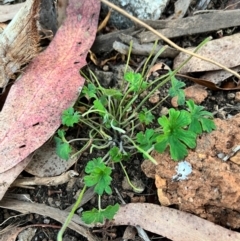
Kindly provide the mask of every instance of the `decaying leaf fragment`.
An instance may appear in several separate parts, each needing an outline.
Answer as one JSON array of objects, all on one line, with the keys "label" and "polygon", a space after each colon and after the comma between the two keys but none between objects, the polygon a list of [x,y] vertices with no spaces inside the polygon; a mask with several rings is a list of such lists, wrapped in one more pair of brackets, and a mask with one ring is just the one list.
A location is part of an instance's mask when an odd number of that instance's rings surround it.
[{"label": "decaying leaf fragment", "polygon": [[[0,88],[5,88],[8,83],[10,79],[16,79],[16,73],[21,71],[21,67],[25,65],[30,62],[30,60],[40,52],[41,48],[39,44],[41,39],[41,33],[46,31],[45,26],[42,27],[40,20],[40,9],[43,8],[43,2],[47,3],[47,1],[39,0],[27,0],[22,8],[18,12],[13,19],[9,24],[4,30],[0,36]],[[48,1],[49,5],[52,1],[52,0]]]},{"label": "decaying leaf fragment", "polygon": [[100,8],[100,2],[97,0],[91,0],[87,1],[81,0],[70,0],[67,9],[67,15],[66,19],[47,48],[32,60],[26,68],[23,75],[12,86],[2,110],[0,113],[0,152],[1,156],[0,163],[0,200],[8,188],[18,175],[26,166],[17,169],[26,159],[25,158],[45,143],[55,132],[61,123],[61,115],[64,110],[74,104],[84,83],[84,78],[80,76],[79,71],[86,63],[86,56],[95,38]]},{"label": "decaying leaf fragment", "polygon": [[117,225],[126,225],[139,226],[150,232],[161,235],[170,239],[173,241],[217,241],[238,241],[240,238],[240,233],[229,230],[193,215],[192,214],[165,207],[152,204],[144,203],[131,203],[120,207],[121,208],[115,216],[114,221],[110,224]]}]

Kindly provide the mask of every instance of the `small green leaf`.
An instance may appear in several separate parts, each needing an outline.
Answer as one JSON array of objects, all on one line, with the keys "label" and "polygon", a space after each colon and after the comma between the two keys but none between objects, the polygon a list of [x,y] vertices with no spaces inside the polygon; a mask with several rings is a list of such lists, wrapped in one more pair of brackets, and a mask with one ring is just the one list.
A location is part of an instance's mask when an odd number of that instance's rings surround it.
[{"label": "small green leaf", "polygon": [[109,205],[106,209],[99,210],[95,208],[89,211],[82,212],[82,219],[86,224],[97,223],[103,223],[105,219],[112,220],[114,216],[117,212],[119,209],[119,204],[115,204],[114,206]]},{"label": "small green leaf", "polygon": [[100,157],[92,160],[87,163],[85,170],[86,173],[89,174],[84,177],[84,181],[87,187],[95,186],[94,189],[94,190],[97,194],[102,195],[104,191],[109,194],[113,193],[110,187],[111,181],[112,180],[111,175],[110,177],[112,171],[110,167],[107,167]]},{"label": "small green leaf", "polygon": [[62,139],[63,138],[65,138],[65,131],[64,131],[60,129],[57,131],[58,136]]},{"label": "small green leaf", "polygon": [[145,151],[148,151],[153,145],[156,140],[157,134],[156,135],[153,129],[146,129],[145,133],[141,132],[137,133],[136,138],[137,138],[136,140],[139,145],[139,147]]},{"label": "small green leaf", "polygon": [[123,95],[119,90],[113,89],[107,89],[103,88],[101,89],[104,94],[104,95],[109,96],[116,97],[114,98],[120,99]]},{"label": "small green leaf", "polygon": [[138,116],[139,116],[139,118],[140,122],[145,124],[148,125],[153,122],[153,121],[155,118],[155,117],[149,110],[148,111],[146,107],[144,107],[141,112],[140,112]]},{"label": "small green leaf", "polygon": [[[178,98],[178,102],[177,100],[178,105],[183,105],[185,102],[185,94],[183,90],[181,88],[185,86],[185,82],[184,84],[183,82],[176,79],[174,75],[172,75],[171,78],[171,88],[169,88],[169,94],[171,97],[175,97],[176,95]],[[170,74],[172,73],[170,70]]]},{"label": "small green leaf", "polygon": [[85,95],[86,95],[86,97],[90,99],[91,98],[97,98],[96,93],[97,88],[96,88],[94,84],[90,83],[90,84],[87,85],[89,86],[84,86],[81,93]]},{"label": "small green leaf", "polygon": [[73,107],[71,107],[63,111],[62,116],[62,124],[65,125],[69,127],[73,127],[73,125],[79,122],[80,116],[79,112],[76,111],[75,112]]},{"label": "small green leaf", "polygon": [[147,82],[142,80],[142,75],[140,73],[128,72],[126,74],[125,72],[124,78],[127,82],[128,81],[130,86],[129,87],[130,90],[136,92],[143,90],[145,90],[147,88],[148,84]]},{"label": "small green leaf", "polygon": [[118,162],[122,160],[122,155],[119,148],[115,146],[116,147],[114,147],[109,150],[109,154],[113,162]]},{"label": "small green leaf", "polygon": [[215,129],[216,129],[216,127],[213,120],[210,120],[214,117],[213,116],[210,112],[204,110],[204,107],[202,106],[195,105],[194,101],[192,100],[188,100],[190,101],[186,101],[186,103],[189,108],[190,113],[191,123],[189,126],[189,130],[194,132],[198,134],[201,134],[203,131],[210,132]]},{"label": "small green leaf", "polygon": [[106,112],[106,109],[102,103],[98,98],[97,100],[96,100],[93,102],[94,106],[95,109],[99,111],[99,115],[104,116]]},{"label": "small green leaf", "polygon": [[180,160],[184,158],[187,154],[187,147],[191,148],[195,148],[196,144],[196,133],[185,129],[191,122],[191,118],[189,113],[185,110],[177,111],[173,109],[169,109],[169,119],[165,116],[160,117],[158,120],[159,124],[163,127],[163,134],[160,134],[156,139],[155,150],[161,153],[169,146],[170,150],[171,157],[175,160]]},{"label": "small green leaf", "polygon": [[71,151],[72,151],[70,146],[67,142],[63,142],[62,139],[58,138],[59,137],[54,137],[54,139],[56,143],[57,149],[56,147],[56,152],[59,157],[65,160],[68,160],[70,156]]},{"label": "small green leaf", "polygon": [[115,146],[116,147],[114,147],[109,150],[109,154],[113,162],[119,162],[125,160],[127,160],[129,158],[129,154],[125,153],[121,153],[121,152],[119,148]]}]

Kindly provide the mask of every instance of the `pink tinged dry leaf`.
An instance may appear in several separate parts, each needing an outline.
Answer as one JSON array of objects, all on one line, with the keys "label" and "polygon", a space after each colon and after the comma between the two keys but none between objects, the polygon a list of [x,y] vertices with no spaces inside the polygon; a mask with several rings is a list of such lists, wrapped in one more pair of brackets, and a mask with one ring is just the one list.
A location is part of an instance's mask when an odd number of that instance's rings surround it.
[{"label": "pink tinged dry leaf", "polygon": [[165,207],[161,207],[157,205],[144,203],[131,203],[120,207],[119,211],[114,217],[113,225],[126,225],[137,226],[137,225],[150,232],[161,235],[170,239],[173,241],[216,241],[214,240],[223,241],[236,241],[240,240],[240,233],[232,231],[224,228],[206,220],[200,218],[194,215],[177,210]]},{"label": "pink tinged dry leaf", "polygon": [[[0,115],[0,151],[1,155],[0,166],[0,173],[2,173],[10,169],[20,162],[50,138],[59,126],[61,121],[60,119],[62,111],[72,105],[78,97],[79,91],[84,83],[84,79],[79,74],[79,69],[83,67],[86,63],[85,58],[95,38],[100,7],[100,1],[96,0],[91,0],[87,1],[81,0],[70,0],[67,12],[67,16],[66,20],[47,49],[33,60],[29,65],[22,77],[13,85]],[[6,184],[3,189],[3,183],[0,183],[1,192],[4,192]],[[0,174],[0,180],[2,179]]]}]

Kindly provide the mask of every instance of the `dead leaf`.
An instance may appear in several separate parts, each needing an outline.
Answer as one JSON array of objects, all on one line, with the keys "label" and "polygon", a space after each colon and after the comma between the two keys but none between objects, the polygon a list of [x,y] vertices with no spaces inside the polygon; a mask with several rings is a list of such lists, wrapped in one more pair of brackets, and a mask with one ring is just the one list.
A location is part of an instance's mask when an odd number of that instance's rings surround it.
[{"label": "dead leaf", "polygon": [[173,241],[217,241],[215,240],[222,241],[240,241],[240,233],[229,230],[205,220],[198,217],[194,215],[173,209],[152,204],[142,203],[131,203],[120,207],[120,209],[114,218],[113,225],[126,225],[139,226],[146,230],[156,234],[161,235],[170,239]]},{"label": "dead leaf", "polygon": [[173,16],[172,16],[167,20],[172,19],[176,19],[183,18],[187,11],[191,2],[190,0],[178,0],[178,1],[174,3],[174,12]]},{"label": "dead leaf", "polygon": [[[38,148],[52,136],[61,123],[61,113],[75,102],[84,83],[84,79],[79,74],[79,69],[86,64],[85,60],[87,53],[95,38],[98,20],[98,15],[100,8],[100,2],[96,0],[84,1],[80,4],[78,0],[70,0],[67,12],[67,18],[65,22],[61,27],[47,49],[38,56],[29,65],[24,75],[13,85],[0,115],[0,151],[1,155],[0,170],[2,174],[16,165]],[[1,199],[10,184],[7,177],[4,180],[0,174],[0,197]]]},{"label": "dead leaf", "polygon": [[12,226],[14,227],[10,227],[9,230],[3,231],[5,230],[0,230],[4,232],[1,233],[0,241],[15,241],[17,238],[18,234],[24,230],[26,228],[22,227],[18,227]]},{"label": "dead leaf", "polygon": [[15,16],[22,6],[24,6],[25,3],[17,3],[19,4],[7,5],[1,5],[0,8],[0,22],[5,22],[12,19]]},{"label": "dead leaf", "polygon": [[152,73],[153,75],[153,73],[158,71],[159,70],[170,70],[170,67],[164,63],[163,62],[159,62],[159,63],[154,64],[149,70],[146,76],[148,79]]},{"label": "dead leaf", "polygon": [[110,9],[107,14],[103,21],[102,21],[98,27],[97,33],[98,32],[99,32],[104,28],[105,28],[109,20],[111,15],[112,9]]},{"label": "dead leaf", "polygon": [[196,83],[203,86],[207,87],[212,90],[239,90],[240,88],[240,84],[237,85],[235,82],[235,85],[230,87],[226,86],[219,86],[216,84],[212,82],[205,79],[196,78],[185,75],[179,74],[178,74],[175,76],[183,77]]},{"label": "dead leaf", "polygon": [[[200,77],[200,79],[202,79],[215,83],[217,85],[221,85],[221,83],[227,79],[232,76],[232,73],[230,73],[224,70],[218,70],[214,71],[209,71],[205,73],[205,74]],[[235,72],[239,72],[240,70],[240,66],[238,66],[231,69],[235,71]]]},{"label": "dead leaf", "polygon": [[[74,156],[75,157],[69,159],[68,161],[64,160],[57,156],[56,151],[56,144],[52,139],[51,141],[47,142],[37,150],[35,151],[33,156],[32,158],[28,157],[27,158],[31,159],[31,161],[27,167],[24,170],[36,177],[50,177],[57,176],[63,173],[69,169],[78,160],[79,156],[80,155]],[[77,152],[74,148],[73,152]]]},{"label": "dead leaf", "polygon": [[[69,214],[69,211],[65,211],[50,207],[44,204],[33,203],[22,201],[10,199],[5,199],[1,201],[0,202],[0,207],[8,209],[15,210],[22,213],[37,213],[37,214],[50,217],[63,224]],[[86,225],[86,224],[82,222],[78,215],[74,214],[74,215],[69,224],[68,225],[69,228],[73,230],[87,238],[90,241],[96,241],[96,240],[87,227],[91,227]]]},{"label": "dead leaf", "polygon": [[3,173],[0,174],[0,200],[1,200],[5,193],[8,189],[10,186],[19,175],[25,168],[28,164],[30,161],[30,159],[26,159],[22,161],[19,164],[8,170]]},{"label": "dead leaf", "polygon": [[[200,55],[213,60],[229,68],[232,68],[240,65],[240,55],[236,54],[239,50],[240,34],[233,34],[235,35],[228,36],[215,40],[209,42],[200,49],[197,53]],[[195,57],[193,57],[190,61],[183,66],[179,73],[189,73],[205,71],[209,71],[221,69],[215,65]],[[186,60],[189,56],[181,52],[174,60],[174,69],[175,69]],[[194,48],[187,49],[193,51]]]}]

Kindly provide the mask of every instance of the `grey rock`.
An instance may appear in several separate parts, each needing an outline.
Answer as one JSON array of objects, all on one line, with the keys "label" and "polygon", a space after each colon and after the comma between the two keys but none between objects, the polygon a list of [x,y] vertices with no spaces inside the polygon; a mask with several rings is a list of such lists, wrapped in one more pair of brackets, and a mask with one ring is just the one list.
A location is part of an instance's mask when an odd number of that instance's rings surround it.
[{"label": "grey rock", "polygon": [[[167,4],[168,4],[169,0],[152,0],[150,3],[149,0],[134,0],[136,1],[130,0],[108,0],[111,2],[125,10],[130,14],[140,19],[151,20],[155,20],[159,19],[163,11]],[[109,23],[113,25],[119,29],[124,29],[134,26],[133,22],[124,16],[115,11],[113,11],[110,18]],[[103,10],[106,14],[108,8],[105,4],[102,4]]]}]

